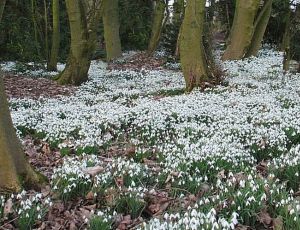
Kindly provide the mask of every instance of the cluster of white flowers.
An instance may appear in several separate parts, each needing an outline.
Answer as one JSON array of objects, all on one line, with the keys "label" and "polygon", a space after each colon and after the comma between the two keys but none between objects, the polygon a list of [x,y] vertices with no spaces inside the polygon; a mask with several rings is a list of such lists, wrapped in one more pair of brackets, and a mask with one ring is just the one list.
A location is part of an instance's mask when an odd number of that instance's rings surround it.
[{"label": "cluster of white flowers", "polygon": [[[13,62],[3,62],[5,63],[1,63],[0,66],[3,71],[20,73],[21,72],[23,74],[29,75],[32,77],[50,77],[54,76],[58,74],[58,72],[54,71],[46,71],[46,66],[43,67],[45,68],[41,68],[35,67],[35,63],[30,63],[24,64]],[[57,66],[57,70],[60,71],[61,71],[65,68],[65,64],[63,64],[59,63]]]},{"label": "cluster of white flowers", "polygon": [[163,220],[155,218],[150,220],[149,223],[145,223],[143,227],[138,229],[153,230],[160,230],[183,229],[188,229],[195,230],[199,229],[210,230],[230,230],[235,229],[235,227],[238,222],[238,214],[234,212],[231,216],[232,216],[230,220],[226,220],[225,218],[221,218],[217,217],[217,211],[213,208],[206,213],[200,212],[195,209],[189,208],[189,210],[183,213],[171,214],[165,213]]},{"label": "cluster of white flowers", "polygon": [[[112,161],[106,162],[98,159],[96,155],[85,155],[82,157],[71,157],[65,158],[63,165],[60,167],[55,169],[52,178],[51,183],[54,191],[58,191],[64,197],[68,198],[72,193],[76,193],[73,195],[82,195],[91,190],[98,192],[100,188],[107,192],[111,187],[118,186],[124,186],[126,194],[134,194],[140,197],[144,197],[144,193],[148,191],[143,185],[143,183],[151,178],[151,171],[149,171],[145,165],[123,158],[112,159]],[[89,169],[93,169],[95,167],[101,167],[104,169],[99,171],[99,173],[93,176],[90,173]]]},{"label": "cluster of white flowers", "polygon": [[28,196],[24,190],[22,192],[14,196],[18,202],[19,204],[18,208],[17,209],[17,215],[18,213],[20,219],[22,218],[26,220],[26,219],[30,219],[35,218],[38,220],[42,219],[48,209],[52,206],[52,202],[50,198],[49,197],[45,199],[44,199],[42,194],[40,193],[28,197]]}]

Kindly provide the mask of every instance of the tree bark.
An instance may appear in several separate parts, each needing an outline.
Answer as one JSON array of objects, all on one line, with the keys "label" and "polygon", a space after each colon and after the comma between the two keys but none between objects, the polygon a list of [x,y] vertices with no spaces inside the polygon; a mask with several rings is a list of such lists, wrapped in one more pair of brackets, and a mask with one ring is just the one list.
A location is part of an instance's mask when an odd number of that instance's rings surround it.
[{"label": "tree bark", "polygon": [[204,82],[209,80],[210,77],[209,74],[208,66],[206,61],[202,38],[203,36],[204,19],[205,11],[205,0],[188,0],[185,11],[185,16],[182,25],[181,37],[180,48],[180,57],[182,69],[186,84],[186,90],[189,91],[196,87],[201,87]]},{"label": "tree bark", "polygon": [[157,0],[156,3],[152,25],[152,30],[150,39],[148,47],[148,54],[152,55],[154,53],[158,46],[161,35],[162,30],[163,28],[163,24],[165,16],[166,5],[165,0]]},{"label": "tree bark", "polygon": [[89,3],[89,18],[88,22],[89,40],[89,51],[91,56],[93,55],[91,54],[95,51],[97,44],[97,31],[101,18],[103,15],[103,1],[101,0],[90,0]]},{"label": "tree bark", "polygon": [[0,0],[0,24],[2,19],[2,18],[5,6],[6,2],[6,0]]},{"label": "tree bark", "polygon": [[258,52],[261,47],[261,43],[262,43],[265,32],[270,18],[272,9],[272,4],[273,0],[266,0],[264,5],[257,18],[254,25],[254,32],[253,34],[251,43],[246,54],[246,57],[255,56],[256,56]]},{"label": "tree bark", "polygon": [[184,0],[175,0],[173,4],[173,19],[175,23],[181,22],[184,14]]},{"label": "tree bark", "polygon": [[48,64],[49,60],[49,47],[48,30],[48,9],[46,0],[43,1],[44,5],[44,12],[45,28],[45,38],[44,36],[45,42],[45,56]]},{"label": "tree bark", "polygon": [[119,17],[118,4],[118,0],[103,0],[103,18],[104,32],[104,36],[106,48],[107,60],[110,61],[121,56],[122,55],[121,44],[119,33]]},{"label": "tree bark", "polygon": [[52,44],[51,50],[50,59],[48,63],[47,69],[51,71],[56,71],[57,69],[57,64],[59,51],[60,45],[60,24],[59,15],[60,15],[59,11],[60,9],[59,4],[59,0],[52,0],[52,8],[53,20],[52,18],[53,24]]},{"label": "tree bark", "polygon": [[184,0],[178,0],[173,3],[174,12],[173,19],[175,24],[178,24],[179,28],[179,33],[178,31],[176,46],[174,56],[177,58],[179,58],[180,54],[180,48],[179,50],[180,44],[180,39],[182,27],[182,21],[184,17]]},{"label": "tree bark", "polygon": [[236,6],[234,19],[230,34],[229,41],[227,48],[222,58],[224,60],[235,60],[243,58],[251,42],[254,30],[254,22],[257,11],[259,6],[260,0],[236,0]]},{"label": "tree bark", "polygon": [[62,73],[57,80],[59,84],[66,84],[79,85],[84,82],[88,80],[88,72],[90,65],[90,56],[88,40],[89,40],[86,17],[86,4],[85,0],[66,0],[66,3],[69,20],[70,25],[71,37],[71,45],[70,52],[66,67]]},{"label": "tree bark", "polygon": [[17,137],[11,118],[7,101],[4,89],[4,86],[2,76],[0,76],[0,135],[0,192],[13,192],[21,190],[21,185],[25,185],[26,188],[39,188],[45,179],[39,174],[34,172],[30,165],[26,161],[24,152],[23,152],[21,144]]},{"label": "tree bark", "polygon": [[291,31],[291,11],[289,8],[287,15],[286,23],[285,28],[285,32],[283,38],[283,43],[282,45],[284,49],[284,53],[283,68],[284,71],[288,71],[290,68],[290,64],[291,54],[290,49]]}]

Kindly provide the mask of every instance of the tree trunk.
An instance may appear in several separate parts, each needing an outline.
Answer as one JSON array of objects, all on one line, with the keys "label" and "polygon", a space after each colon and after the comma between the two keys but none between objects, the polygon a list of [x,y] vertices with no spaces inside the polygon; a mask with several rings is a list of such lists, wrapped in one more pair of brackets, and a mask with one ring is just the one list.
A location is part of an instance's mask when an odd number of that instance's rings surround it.
[{"label": "tree trunk", "polygon": [[118,0],[103,0],[103,14],[104,36],[106,48],[107,58],[108,62],[109,61],[119,57],[122,55],[121,44],[119,33],[119,15],[118,4]]},{"label": "tree trunk", "polygon": [[290,67],[290,63],[291,55],[290,49],[291,31],[291,21],[290,23],[291,17],[291,11],[290,8],[287,14],[286,24],[285,27],[285,31],[283,39],[283,43],[282,45],[284,49],[284,53],[283,68],[284,71],[288,71]]},{"label": "tree trunk", "polygon": [[65,69],[57,80],[59,84],[66,84],[79,85],[84,82],[88,80],[88,72],[90,65],[90,56],[88,40],[88,34],[86,16],[86,6],[85,0],[66,0],[66,3],[69,20],[70,25],[71,37],[71,45],[70,52],[66,67]]},{"label": "tree trunk", "polygon": [[180,57],[182,69],[186,84],[186,90],[189,91],[196,87],[201,87],[205,81],[208,81],[210,77],[208,67],[205,56],[205,53],[202,40],[203,34],[204,23],[205,7],[205,0],[188,0],[185,11],[185,16],[182,25],[181,39],[180,46]]},{"label": "tree trunk", "polygon": [[184,17],[184,0],[176,0],[173,5],[174,11],[173,20],[174,18],[174,23],[179,26],[179,30],[178,32],[176,46],[174,56],[177,58],[179,58],[180,54],[180,48],[179,50],[180,44],[180,39],[182,27],[182,21]]},{"label": "tree trunk", "polygon": [[158,46],[161,35],[162,30],[163,28],[163,24],[165,15],[166,5],[165,0],[157,0],[156,3],[152,25],[152,30],[150,39],[148,47],[148,54],[152,55],[154,53]]},{"label": "tree trunk", "polygon": [[182,24],[179,29],[178,35],[177,38],[176,47],[174,56],[177,58],[181,57],[180,56],[180,46],[181,38],[182,28]]},{"label": "tree trunk", "polygon": [[248,48],[251,43],[252,38],[254,29],[254,22],[257,11],[259,6],[260,0],[236,0],[236,6],[234,19],[230,34],[229,42],[224,54],[222,58],[224,60],[235,60],[243,58]]},{"label": "tree trunk", "polygon": [[48,63],[47,69],[51,71],[56,71],[57,69],[57,64],[59,51],[60,43],[60,24],[59,15],[60,15],[59,11],[60,9],[59,4],[59,0],[53,0],[52,3],[53,25],[52,44],[51,50],[50,59]]},{"label": "tree trunk", "polygon": [[25,185],[26,188],[39,188],[45,179],[39,174],[34,172],[30,165],[26,161],[24,152],[23,152],[21,144],[17,137],[11,118],[7,101],[4,89],[4,86],[2,76],[0,76],[0,134],[1,132],[0,139],[0,192],[13,192],[21,190],[21,185]]},{"label": "tree trunk", "polygon": [[6,0],[0,0],[0,24],[2,19],[2,18],[5,6],[6,2]]},{"label": "tree trunk", "polygon": [[176,23],[181,22],[183,17],[184,11],[184,0],[175,0],[173,4],[173,21]]},{"label": "tree trunk", "polygon": [[273,0],[266,0],[264,5],[258,16],[254,25],[254,32],[253,34],[251,43],[246,54],[246,57],[255,56],[256,56],[258,52],[261,47],[261,43],[262,43],[265,32],[266,29],[271,15],[272,8],[272,4]]},{"label": "tree trunk", "polygon": [[92,0],[94,1],[90,1],[89,9],[89,15],[90,15],[88,23],[89,39],[89,50],[91,57],[97,46],[97,30],[99,26],[99,24],[103,15],[103,1],[101,0],[96,1]]},{"label": "tree trunk", "polygon": [[31,0],[31,13],[33,25],[34,33],[35,45],[37,53],[37,55],[40,57],[41,56],[40,53],[38,37],[38,28],[36,16],[36,2],[35,0]]},{"label": "tree trunk", "polygon": [[45,40],[45,56],[48,64],[49,60],[49,48],[48,33],[48,10],[46,0],[43,1],[44,5],[44,12],[45,28],[45,38],[44,36]]}]

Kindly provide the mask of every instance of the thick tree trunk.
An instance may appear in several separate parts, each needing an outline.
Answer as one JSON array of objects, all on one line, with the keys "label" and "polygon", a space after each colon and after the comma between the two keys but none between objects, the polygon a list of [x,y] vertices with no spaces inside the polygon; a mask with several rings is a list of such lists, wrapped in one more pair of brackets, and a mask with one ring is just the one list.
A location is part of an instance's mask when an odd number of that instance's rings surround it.
[{"label": "thick tree trunk", "polygon": [[118,0],[103,0],[103,14],[104,36],[106,48],[107,58],[108,62],[109,61],[119,57],[122,55],[121,44],[119,33],[119,15],[118,4]]},{"label": "thick tree trunk", "polygon": [[5,6],[6,2],[6,0],[0,0],[0,24],[2,19],[2,18]]},{"label": "thick tree trunk", "polygon": [[257,18],[254,25],[254,32],[253,34],[251,43],[246,54],[246,57],[255,56],[256,56],[258,52],[261,47],[261,43],[262,43],[265,32],[270,18],[272,9],[272,4],[273,0],[266,0],[264,5]]},{"label": "thick tree trunk", "polygon": [[22,147],[18,139],[11,119],[8,105],[4,89],[4,86],[2,76],[0,76],[0,142],[0,192],[7,192],[16,191],[20,190],[22,184],[28,187],[35,188],[40,187],[44,180],[42,176],[34,172],[30,165],[26,162],[25,155],[22,149]]},{"label": "thick tree trunk", "polygon": [[71,45],[70,52],[66,67],[65,69],[57,80],[59,84],[68,84],[79,85],[84,82],[88,80],[88,72],[90,65],[90,56],[88,40],[89,40],[88,36],[86,16],[86,6],[84,0],[66,0],[67,12],[68,12],[71,34]]},{"label": "thick tree trunk", "polygon": [[51,71],[56,71],[57,69],[57,64],[59,51],[60,43],[60,24],[59,15],[60,15],[59,11],[60,9],[59,4],[59,0],[52,0],[52,10],[53,20],[52,18],[53,24],[52,44],[51,50],[50,59],[48,63],[47,69]]},{"label": "thick tree trunk", "polygon": [[186,90],[190,91],[194,88],[203,86],[204,82],[209,80],[209,72],[202,40],[203,34],[204,21],[205,9],[205,0],[188,0],[185,11],[185,15],[182,26],[181,38],[180,47],[180,58],[183,72],[186,84]]},{"label": "thick tree trunk", "polygon": [[251,42],[254,30],[254,22],[257,11],[259,6],[260,0],[236,0],[236,6],[234,19],[230,34],[229,41],[227,48],[222,58],[224,60],[235,60],[243,58]]},{"label": "thick tree trunk", "polygon": [[148,54],[150,54],[150,55],[154,53],[158,46],[161,35],[162,30],[163,28],[163,24],[165,16],[166,5],[165,0],[157,0],[156,3],[152,25],[152,30],[150,39],[148,47]]}]

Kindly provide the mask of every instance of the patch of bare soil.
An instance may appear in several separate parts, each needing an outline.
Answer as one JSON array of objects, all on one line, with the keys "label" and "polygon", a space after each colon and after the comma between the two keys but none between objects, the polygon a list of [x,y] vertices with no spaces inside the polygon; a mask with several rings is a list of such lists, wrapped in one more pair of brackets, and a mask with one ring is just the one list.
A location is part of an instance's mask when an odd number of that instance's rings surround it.
[{"label": "patch of bare soil", "polygon": [[55,81],[43,78],[36,78],[36,79],[28,77],[18,75],[6,74],[4,77],[4,82],[6,93],[9,98],[26,98],[37,99],[40,97],[51,98],[58,97],[62,95],[66,96],[70,95],[75,92],[76,88],[72,86],[64,86],[58,85]]},{"label": "patch of bare soil", "polygon": [[166,59],[161,57],[156,57],[148,55],[146,52],[140,52],[125,60],[121,62],[119,61],[112,62],[108,64],[108,69],[111,70],[132,70],[139,71],[142,69],[155,70],[153,69],[158,70],[163,69],[164,64],[166,63]]}]

